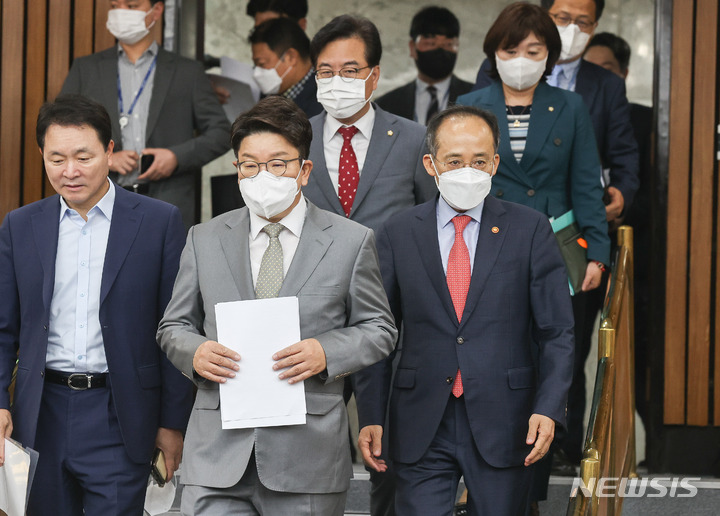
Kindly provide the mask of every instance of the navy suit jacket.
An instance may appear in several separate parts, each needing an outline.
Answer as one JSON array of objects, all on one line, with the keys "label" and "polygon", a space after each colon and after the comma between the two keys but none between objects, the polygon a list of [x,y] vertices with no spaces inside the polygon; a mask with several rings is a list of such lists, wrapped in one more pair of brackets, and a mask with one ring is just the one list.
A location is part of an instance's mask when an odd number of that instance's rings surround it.
[{"label": "navy suit jacket", "polygon": [[[590,114],[595,134],[598,149],[603,167],[610,170],[610,185],[619,189],[623,195],[626,210],[629,208],[639,187],[639,155],[630,116],[630,109],[626,94],[625,82],[615,74],[583,59],[579,66],[576,83],[575,92],[581,96]],[[493,81],[487,74],[490,69],[490,62],[486,59],[478,72],[474,89],[482,89]]]},{"label": "navy suit jacket", "polygon": [[535,90],[526,145],[521,162],[517,162],[511,149],[505,102],[501,83],[496,81],[489,86],[459,98],[458,103],[479,107],[493,112],[499,121],[500,137],[498,173],[493,177],[492,194],[498,198],[527,205],[551,217],[558,217],[572,208],[588,245],[587,251],[588,259],[610,264],[610,248],[600,175],[600,165],[591,124],[586,108],[578,95],[541,82]]},{"label": "navy suit jacket", "polygon": [[[150,463],[158,427],[185,430],[192,402],[192,384],[168,360],[157,344],[155,336],[158,325],[171,295],[185,236],[179,210],[168,204],[117,188],[102,277],[99,315],[115,407],[127,453],[136,463]],[[43,389],[51,302],[53,294],[60,207],[59,195],[55,195],[10,212],[0,228],[0,383],[0,408],[10,409],[8,390],[17,353],[18,366],[13,405],[13,437],[30,448],[34,444]]]},{"label": "navy suit jacket", "polygon": [[[427,151],[424,143],[425,127],[419,124],[389,113],[375,106],[375,119],[368,151],[360,176],[357,192],[349,218],[375,230],[391,215],[432,198],[438,192],[433,179],[426,171],[421,159]],[[345,216],[337,194],[327,170],[323,140],[323,129],[327,113],[323,112],[311,119],[313,134],[309,156],[314,166],[307,185],[303,189],[304,194],[312,203],[321,208]]]},{"label": "navy suit jacket", "polygon": [[572,379],[574,322],[564,264],[547,218],[531,208],[486,197],[483,210],[470,287],[461,322],[457,320],[442,264],[437,234],[436,199],[410,209],[389,220],[378,233],[377,243],[384,285],[398,327],[402,322],[404,330],[403,350],[391,390],[391,366],[388,358],[356,374],[356,393],[360,426],[385,425],[385,408],[390,395],[389,426],[390,431],[389,458],[404,463],[414,463],[422,457],[436,433],[448,401],[457,369],[461,369],[465,402],[474,440],[484,459],[494,467],[521,466],[531,447],[525,444],[529,417],[534,413],[545,415],[564,425],[567,393]]},{"label": "navy suit jacket", "polygon": [[[410,120],[415,120],[415,98],[417,86],[415,79],[407,84],[390,91],[377,99],[377,104],[386,111]],[[473,89],[472,83],[466,82],[452,75],[449,88],[449,105],[454,104],[458,96],[468,93]]]}]

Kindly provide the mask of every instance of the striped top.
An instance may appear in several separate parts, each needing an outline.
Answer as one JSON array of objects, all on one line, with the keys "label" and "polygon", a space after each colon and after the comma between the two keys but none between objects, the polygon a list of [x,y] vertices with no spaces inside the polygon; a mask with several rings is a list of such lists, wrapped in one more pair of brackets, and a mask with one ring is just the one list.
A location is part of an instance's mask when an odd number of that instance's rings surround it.
[{"label": "striped top", "polygon": [[532,106],[506,106],[510,140],[510,144],[516,160],[519,164],[522,158],[526,143]]}]

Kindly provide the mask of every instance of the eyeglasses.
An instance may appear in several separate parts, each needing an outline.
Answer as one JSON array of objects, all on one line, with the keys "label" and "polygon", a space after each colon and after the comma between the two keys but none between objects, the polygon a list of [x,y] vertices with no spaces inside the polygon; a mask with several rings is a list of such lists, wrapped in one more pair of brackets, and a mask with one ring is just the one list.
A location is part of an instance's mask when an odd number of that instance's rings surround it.
[{"label": "eyeglasses", "polygon": [[450,38],[444,35],[436,34],[421,34],[415,38],[415,44],[418,51],[427,51],[439,48],[452,52],[457,52],[459,47],[458,38],[456,37]]},{"label": "eyeglasses", "polygon": [[329,69],[316,70],[315,75],[318,81],[319,82],[328,83],[336,75],[340,76],[344,82],[351,82],[357,78],[360,71],[369,68],[373,68],[370,66],[363,67],[346,67],[336,72]]},{"label": "eyeglasses", "polygon": [[596,22],[591,20],[587,17],[579,17],[574,19],[568,15],[563,13],[549,13],[552,18],[554,19],[557,26],[563,27],[567,26],[572,23],[576,24],[582,32],[587,32],[591,31],[594,26]]},{"label": "eyeglasses", "polygon": [[249,160],[244,161],[237,164],[237,167],[241,174],[247,178],[251,178],[259,174],[262,165],[265,165],[267,171],[278,177],[283,176],[287,169],[287,164],[293,161],[300,160],[302,159],[299,157],[287,160],[281,159],[275,159],[264,162],[257,162]]},{"label": "eyeglasses", "polygon": [[447,162],[442,162],[436,159],[435,162],[442,165],[448,171],[461,169],[468,166],[476,170],[491,174],[494,165],[494,161],[489,161],[482,158],[477,158],[468,163],[458,159],[452,159]]}]

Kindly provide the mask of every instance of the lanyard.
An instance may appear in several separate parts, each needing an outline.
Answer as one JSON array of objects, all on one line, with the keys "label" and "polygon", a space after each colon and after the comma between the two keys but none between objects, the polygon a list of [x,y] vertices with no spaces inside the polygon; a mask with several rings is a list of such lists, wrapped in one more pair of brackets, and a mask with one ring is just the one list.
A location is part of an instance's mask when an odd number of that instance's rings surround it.
[{"label": "lanyard", "polygon": [[151,64],[142,82],[140,87],[131,104],[127,115],[124,114],[123,100],[120,76],[119,71],[117,78],[118,97],[119,103],[120,119],[119,121],[122,130],[127,125],[128,121],[128,115],[131,115],[135,106],[139,99],[156,64],[157,58],[157,54]]}]

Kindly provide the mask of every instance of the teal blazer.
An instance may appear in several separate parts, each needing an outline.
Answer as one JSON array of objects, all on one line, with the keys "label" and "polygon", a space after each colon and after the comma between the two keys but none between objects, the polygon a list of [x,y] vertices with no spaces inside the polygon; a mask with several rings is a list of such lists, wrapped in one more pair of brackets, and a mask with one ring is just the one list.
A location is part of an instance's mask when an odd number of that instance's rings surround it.
[{"label": "teal blazer", "polygon": [[521,162],[517,162],[511,149],[505,102],[501,81],[495,81],[487,87],[459,97],[457,103],[489,110],[499,119],[500,143],[498,151],[500,162],[497,174],[493,177],[492,195],[498,198],[526,205],[552,217],[557,217],[574,208],[576,219],[588,244],[588,259],[610,264],[610,242],[604,205],[602,199],[601,166],[591,120],[581,97],[575,93],[550,86],[543,82],[539,83],[534,95],[526,145]]}]

